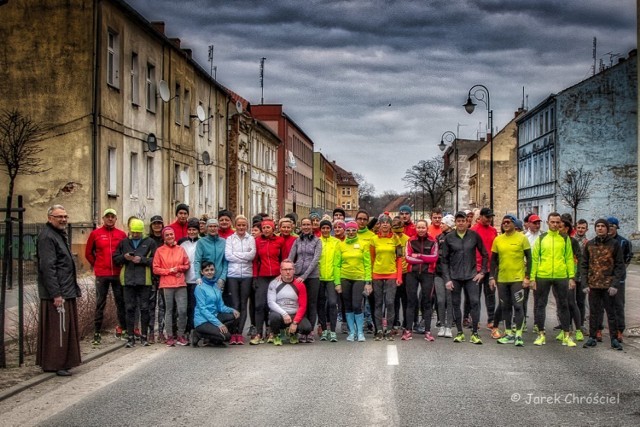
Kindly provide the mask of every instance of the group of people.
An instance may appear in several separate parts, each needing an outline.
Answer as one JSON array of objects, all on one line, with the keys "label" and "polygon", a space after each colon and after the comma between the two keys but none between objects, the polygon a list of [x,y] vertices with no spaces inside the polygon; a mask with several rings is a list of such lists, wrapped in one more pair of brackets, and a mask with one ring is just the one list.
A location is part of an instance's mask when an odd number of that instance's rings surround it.
[{"label": "group of people", "polygon": [[[496,225],[490,208],[444,215],[441,209],[433,209],[430,220],[412,221],[410,206],[401,206],[397,217],[384,213],[371,219],[368,212],[360,209],[353,220],[346,221],[344,209],[336,208],[330,217],[313,213],[298,222],[295,214],[288,214],[277,222],[263,214],[251,219],[223,210],[215,218],[191,217],[187,204],[177,205],[175,221],[165,226],[162,216],[151,216],[148,232],[141,218],[129,218],[127,234],[116,227],[117,213],[111,208],[103,212],[103,224],[90,234],[84,255],[95,271],[96,299],[94,345],[101,343],[103,315],[109,289],[113,291],[118,317],[116,332],[131,347],[161,342],[167,345],[220,346],[245,344],[246,320],[250,345],[323,341],[338,342],[338,318],[346,327],[347,341],[366,341],[366,332],[372,332],[375,340],[411,340],[416,332],[430,343],[438,337],[451,338],[457,343],[466,341],[464,327],[471,327],[470,343],[482,344],[479,327],[481,298],[483,293],[491,336],[501,344],[524,345],[528,299],[533,289],[535,346],[545,344],[546,307],[550,290],[555,296],[559,322],[557,339],[570,348],[583,339],[586,294],[589,302],[589,337],[583,346],[592,347],[602,340],[603,318],[606,311],[612,348],[621,349],[624,327],[624,289],[626,266],[631,258],[631,243],[617,234],[618,222],[614,217],[595,221],[595,238],[587,240],[588,222],[579,219],[574,230],[572,218],[552,212],[547,219],[548,232],[540,232],[541,219],[533,213],[521,221],[509,213]],[[68,216],[61,205],[49,209],[47,226],[38,238],[39,288],[42,302],[39,359],[43,368],[65,375],[80,362],[78,341],[71,338],[78,331],[73,322],[76,298],[80,296],[65,233]],[[59,356],[52,361],[53,346]],[[58,319],[61,327],[51,329]],[[434,309],[437,320],[432,330]]]}]

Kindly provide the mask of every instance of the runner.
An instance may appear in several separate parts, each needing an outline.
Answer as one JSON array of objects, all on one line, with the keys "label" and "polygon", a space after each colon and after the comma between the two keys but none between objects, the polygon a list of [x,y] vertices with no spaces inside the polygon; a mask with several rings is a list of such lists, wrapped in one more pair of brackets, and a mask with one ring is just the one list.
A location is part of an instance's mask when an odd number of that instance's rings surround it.
[{"label": "runner", "polygon": [[194,318],[195,303],[195,290],[197,277],[194,270],[194,265],[196,248],[199,237],[199,220],[196,218],[189,218],[187,222],[187,236],[178,242],[179,245],[184,248],[190,261],[191,266],[184,276],[187,284],[187,323],[186,332],[189,333],[193,330],[194,326],[193,320]]},{"label": "runner", "polygon": [[[338,342],[336,331],[337,319],[338,297],[334,277],[334,260],[336,252],[336,246],[341,241],[331,235],[332,227],[330,221],[321,221],[320,225],[322,250],[319,262],[320,285],[317,305],[318,311],[319,324],[322,329],[320,341],[325,341]],[[327,311],[329,315],[329,329],[326,329],[327,323]]]},{"label": "runner", "polygon": [[[394,302],[394,310],[396,314],[396,318],[394,324],[394,334],[401,329],[406,329],[407,319],[410,315],[412,324],[416,314],[415,311],[409,315],[407,311],[406,275],[410,269],[405,257],[406,253],[406,245],[410,238],[404,231],[406,228],[400,217],[396,217],[392,219],[392,231],[400,242],[402,249],[402,284],[397,287]],[[413,230],[415,236],[415,224],[411,223]],[[400,315],[402,313],[402,320],[401,322]]]},{"label": "runner", "polygon": [[347,237],[337,245],[334,266],[334,281],[336,285],[336,292],[341,293],[343,297],[343,302],[346,312],[345,316],[349,330],[347,341],[353,341],[357,338],[359,342],[365,342],[364,327],[364,315],[362,311],[363,299],[363,290],[366,295],[371,294],[373,290],[371,283],[371,263],[369,243],[360,239],[358,232],[358,225],[354,222],[349,222],[345,224]]},{"label": "runner", "polygon": [[451,329],[453,317],[453,312],[451,295],[451,291],[446,288],[443,276],[442,255],[444,244],[444,237],[453,230],[455,226],[454,216],[449,214],[442,218],[441,227],[441,232],[437,239],[438,247],[438,260],[436,266],[435,277],[434,281],[436,294],[437,304],[438,318],[441,324],[437,334],[440,337],[451,338],[453,337]]}]

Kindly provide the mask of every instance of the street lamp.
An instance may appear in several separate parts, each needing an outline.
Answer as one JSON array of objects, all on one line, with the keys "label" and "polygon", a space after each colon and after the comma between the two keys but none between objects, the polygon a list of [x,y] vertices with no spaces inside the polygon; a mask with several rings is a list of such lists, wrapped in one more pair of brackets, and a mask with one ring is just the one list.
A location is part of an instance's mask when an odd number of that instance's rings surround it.
[{"label": "street lamp", "polygon": [[454,212],[458,212],[459,196],[459,184],[458,180],[459,174],[457,138],[455,133],[451,131],[446,131],[441,135],[441,140],[438,146],[441,151],[444,152],[448,144],[445,144],[445,140],[450,144],[451,144],[454,150],[455,172],[455,183],[456,187],[455,196],[455,208]]},{"label": "street lamp", "polygon": [[467,102],[463,106],[468,114],[472,114],[474,111],[477,104],[473,102],[472,97],[485,104],[488,112],[488,117],[489,131],[487,134],[487,139],[490,145],[490,184],[489,199],[490,207],[493,211],[494,193],[494,161],[493,140],[492,136],[493,128],[493,112],[490,106],[490,96],[489,91],[486,86],[480,84],[476,84],[469,89]]}]

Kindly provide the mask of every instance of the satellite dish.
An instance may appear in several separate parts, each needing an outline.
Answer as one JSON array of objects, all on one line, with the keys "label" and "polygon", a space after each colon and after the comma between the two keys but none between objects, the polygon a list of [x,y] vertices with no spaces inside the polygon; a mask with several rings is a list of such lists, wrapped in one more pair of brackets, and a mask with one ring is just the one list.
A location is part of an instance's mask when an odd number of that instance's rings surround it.
[{"label": "satellite dish", "polygon": [[154,152],[158,150],[159,148],[157,144],[157,139],[155,135],[156,134],[150,133],[147,137],[146,142],[148,149],[149,152]]},{"label": "satellite dish", "polygon": [[189,177],[187,172],[186,171],[182,171],[179,173],[179,177],[181,184],[185,187],[187,187],[189,184]]},{"label": "satellite dish", "polygon": [[171,99],[169,87],[166,81],[164,80],[160,80],[158,85],[159,93],[161,98],[164,102],[168,102]]},{"label": "satellite dish", "polygon": [[208,151],[204,151],[202,154],[202,160],[205,166],[206,165],[210,165],[211,163],[210,155],[209,155]]},{"label": "satellite dish", "polygon": [[198,105],[196,110],[197,116],[198,119],[202,122],[205,120],[206,116],[204,109],[202,106],[203,105]]},{"label": "satellite dish", "polygon": [[235,105],[236,109],[239,114],[242,114],[243,110],[243,106],[241,101],[239,100],[237,100]]}]

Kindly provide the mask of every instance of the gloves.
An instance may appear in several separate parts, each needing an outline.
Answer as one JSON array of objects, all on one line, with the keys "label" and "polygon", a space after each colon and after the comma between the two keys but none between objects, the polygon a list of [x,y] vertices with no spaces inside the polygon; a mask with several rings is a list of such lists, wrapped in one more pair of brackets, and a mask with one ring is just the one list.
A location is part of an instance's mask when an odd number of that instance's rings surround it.
[{"label": "gloves", "polygon": [[608,290],[608,292],[609,296],[613,296],[612,297],[616,295],[618,291],[618,289],[614,287],[610,287]]}]

